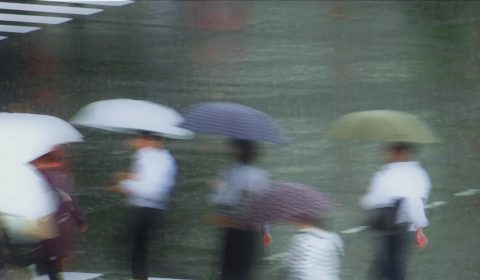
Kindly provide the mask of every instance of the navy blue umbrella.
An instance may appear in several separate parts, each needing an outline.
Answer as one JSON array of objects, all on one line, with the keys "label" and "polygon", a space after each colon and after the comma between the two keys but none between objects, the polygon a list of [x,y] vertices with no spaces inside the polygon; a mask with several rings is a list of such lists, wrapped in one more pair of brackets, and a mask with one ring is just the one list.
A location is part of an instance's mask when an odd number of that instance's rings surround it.
[{"label": "navy blue umbrella", "polygon": [[286,144],[286,138],[273,119],[266,114],[260,111],[244,105],[230,102],[206,102],[190,106],[184,115],[184,120],[180,127],[196,132],[211,134],[217,134],[227,136],[233,138],[245,140],[269,142],[279,144]]}]

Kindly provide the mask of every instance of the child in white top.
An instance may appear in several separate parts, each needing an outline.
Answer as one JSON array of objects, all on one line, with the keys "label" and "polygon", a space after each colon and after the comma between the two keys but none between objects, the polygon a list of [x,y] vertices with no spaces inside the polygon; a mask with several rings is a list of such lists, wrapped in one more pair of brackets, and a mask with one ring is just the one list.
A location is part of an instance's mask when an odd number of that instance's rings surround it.
[{"label": "child in white top", "polygon": [[289,273],[289,280],[338,280],[340,272],[341,260],[344,251],[343,242],[339,235],[335,233],[326,231],[316,226],[317,222],[306,220],[301,222],[296,223],[298,230],[291,240],[291,247],[288,261]]}]

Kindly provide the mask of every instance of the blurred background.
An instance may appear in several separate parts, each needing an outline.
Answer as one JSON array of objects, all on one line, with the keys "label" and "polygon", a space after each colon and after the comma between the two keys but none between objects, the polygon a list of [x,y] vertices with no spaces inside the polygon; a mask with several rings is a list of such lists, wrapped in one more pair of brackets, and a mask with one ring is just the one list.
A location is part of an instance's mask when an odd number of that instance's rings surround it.
[{"label": "blurred background", "polygon": [[[388,2],[372,1],[135,1],[127,6],[106,8],[103,12],[88,16],[76,16],[69,23],[47,26],[29,34],[8,34],[9,38],[0,41],[0,105],[2,111],[50,114],[68,120],[82,107],[96,100],[114,98],[146,99],[169,106],[179,111],[194,103],[205,101],[233,101],[259,109],[273,116],[289,137],[289,146],[264,145],[261,166],[270,172],[273,179],[293,181],[314,185],[340,203],[328,223],[328,228],[340,233],[345,242],[346,252],[343,262],[342,279],[365,279],[373,252],[368,231],[347,231],[362,225],[365,217],[358,204],[358,199],[364,192],[372,174],[382,162],[382,145],[329,140],[323,135],[330,123],[341,114],[362,110],[381,109],[401,110],[421,116],[441,137],[444,143],[420,147],[418,156],[431,176],[433,187],[428,214],[432,225],[425,230],[431,241],[425,250],[414,252],[409,262],[409,279],[479,279],[480,242],[478,238],[480,201],[476,194],[479,180],[480,58],[480,2],[470,1]],[[220,244],[217,228],[207,220],[213,209],[208,200],[209,184],[219,168],[229,162],[224,138],[199,135],[192,141],[169,141],[169,148],[177,160],[180,172],[166,220],[165,245],[152,248],[151,274],[160,277],[212,280],[217,276]],[[122,199],[105,191],[112,172],[128,168],[130,154],[123,143],[123,135],[82,128],[86,142],[72,145],[77,197],[86,213],[90,227],[77,246],[73,270],[104,273],[103,279],[127,278],[129,273],[125,248],[117,245],[121,241],[125,217]],[[288,250],[288,241],[293,229],[290,225],[274,225],[272,229],[274,244],[262,252],[256,271],[259,279],[280,279],[282,253]],[[86,7],[82,3],[68,6]]]}]

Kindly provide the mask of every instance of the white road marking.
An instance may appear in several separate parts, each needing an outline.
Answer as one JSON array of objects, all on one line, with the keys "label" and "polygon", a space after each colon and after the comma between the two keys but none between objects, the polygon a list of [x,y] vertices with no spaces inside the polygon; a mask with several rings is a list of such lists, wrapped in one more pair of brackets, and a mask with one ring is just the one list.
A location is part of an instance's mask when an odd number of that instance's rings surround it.
[{"label": "white road marking", "polygon": [[125,0],[105,0],[101,1],[91,0],[92,1],[84,0],[41,0],[39,1],[54,2],[68,3],[83,4],[101,5],[108,6],[121,6],[133,3],[135,1]]},{"label": "white road marking", "polygon": [[[63,272],[62,275],[64,280],[87,280],[94,279],[98,277],[103,275],[104,274],[92,273],[70,272]],[[46,275],[42,275],[44,276],[40,276],[33,279],[35,280],[47,280],[50,278]]]},{"label": "white road marking", "polygon": [[103,11],[102,9],[84,8],[76,7],[60,6],[46,5],[30,4],[26,4],[6,2],[0,2],[0,9],[24,11],[35,12],[61,13],[66,14],[85,15],[89,15]]},{"label": "white road marking", "polygon": [[[0,10],[10,10],[30,12],[35,12],[56,13],[78,15],[91,15],[103,11],[103,9],[94,8],[74,7],[63,5],[33,4],[9,2],[3,2],[0,0]],[[61,24],[71,20],[73,18],[49,16],[26,15],[18,14],[0,13],[0,21],[45,24]],[[44,2],[49,2],[83,4],[111,6],[121,6],[133,3],[136,1],[128,0],[46,0],[38,0]],[[40,27],[9,25],[0,25],[0,32],[22,33],[26,33],[40,29]],[[0,36],[0,41],[9,38],[6,36]]]},{"label": "white road marking", "polygon": [[351,234],[360,232],[366,230],[368,227],[369,226],[365,226],[361,225],[363,226],[359,226],[345,230],[341,231],[341,233],[347,234]]},{"label": "white road marking", "polygon": [[437,208],[443,206],[447,204],[447,202],[443,201],[436,201],[434,202],[433,202],[429,204],[424,206],[424,209],[430,209]]},{"label": "white road marking", "polygon": [[471,189],[461,192],[453,194],[456,196],[462,196],[464,197],[468,196],[472,196],[480,193],[480,190],[478,189]]},{"label": "white road marking", "polygon": [[25,26],[7,25],[0,25],[0,32],[22,33],[26,33],[34,31],[39,29],[41,28],[35,27]]},{"label": "white road marking", "polygon": [[71,20],[71,18],[58,17],[40,16],[23,15],[11,14],[0,13],[0,20],[3,21],[26,22],[29,23],[54,24],[58,24],[66,22]]},{"label": "white road marking", "polygon": [[[103,275],[103,274],[96,273],[92,273],[72,272],[63,272],[62,275],[64,280],[93,280]],[[188,279],[183,279],[163,278],[150,277],[147,279],[152,280],[186,280]],[[47,280],[49,279],[47,275],[42,275],[44,276],[39,276],[33,279],[34,280]]]},{"label": "white road marking", "polygon": [[273,261],[283,259],[287,257],[288,257],[289,253],[288,252],[285,252],[276,254],[266,257],[265,256],[265,260]]},{"label": "white road marking", "polygon": [[188,280],[186,279],[181,279],[165,278],[160,278],[150,277],[147,279],[152,280]]}]

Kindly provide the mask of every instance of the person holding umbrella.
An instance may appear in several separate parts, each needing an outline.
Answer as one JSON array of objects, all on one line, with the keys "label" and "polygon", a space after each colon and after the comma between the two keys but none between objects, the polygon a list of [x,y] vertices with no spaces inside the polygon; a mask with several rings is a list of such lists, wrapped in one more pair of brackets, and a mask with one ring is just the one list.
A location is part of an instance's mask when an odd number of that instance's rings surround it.
[{"label": "person holding umbrella", "polygon": [[428,224],[424,209],[425,203],[429,196],[431,185],[429,176],[419,163],[412,160],[412,145],[405,143],[395,143],[388,146],[386,159],[387,163],[374,175],[367,192],[361,199],[362,208],[372,211],[373,219],[372,227],[380,233],[381,247],[370,273],[370,279],[378,279],[401,280],[406,279],[406,257],[411,233],[413,233],[418,249],[426,246],[428,242],[423,230]]},{"label": "person holding umbrella", "polygon": [[414,145],[439,142],[439,140],[425,123],[415,116],[406,112],[387,110],[371,110],[347,114],[342,116],[333,123],[328,135],[333,138],[378,141],[387,143],[386,164],[376,172],[371,181],[366,194],[361,198],[360,205],[370,213],[369,223],[379,236],[379,252],[370,270],[368,279],[379,280],[401,280],[406,279],[406,259],[411,235],[413,235],[418,248],[424,248],[429,241],[422,230],[429,224],[425,214],[424,207],[430,193],[431,183],[428,175],[419,162],[415,161],[413,157]]},{"label": "person holding umbrella", "polygon": [[47,181],[58,203],[58,207],[54,215],[56,226],[58,230],[58,236],[41,242],[42,252],[42,257],[37,263],[37,273],[42,274],[48,274],[50,280],[62,279],[58,274],[64,270],[71,264],[75,240],[78,233],[83,233],[87,230],[88,226],[86,222],[86,218],[77,201],[71,194],[73,190],[74,181],[70,168],[70,162],[66,145],[57,145],[48,153],[31,162]]},{"label": "person holding umbrella", "polygon": [[48,182],[38,169],[38,162],[58,145],[73,142],[82,142],[82,135],[66,122],[53,116],[21,113],[0,113],[0,153],[2,157],[0,164],[0,175],[2,182],[0,189],[0,227],[6,240],[8,252],[7,257],[0,262],[4,262],[7,268],[13,265],[21,268],[10,270],[3,276],[0,270],[1,279],[24,279],[14,273],[24,267],[35,263],[43,253],[40,249],[39,242],[56,237],[58,233],[54,215],[57,210],[58,202],[55,195],[51,190]]},{"label": "person holding umbrella", "polygon": [[148,280],[148,270],[147,263],[149,243],[156,232],[162,224],[164,213],[167,208],[170,193],[175,184],[175,179],[177,171],[176,163],[174,159],[166,148],[165,137],[183,139],[191,137],[191,131],[176,127],[182,120],[181,116],[171,108],[148,101],[125,99],[112,99],[93,102],[82,109],[72,120],[74,124],[104,129],[126,133],[131,135],[127,141],[128,146],[134,151],[132,164],[129,172],[116,172],[109,187],[110,191],[124,195],[133,215],[131,223],[133,249],[130,255],[130,266],[132,278],[138,280]]},{"label": "person holding umbrella", "polygon": [[110,191],[123,195],[127,198],[127,204],[132,206],[133,216],[133,249],[131,255],[131,265],[132,277],[135,279],[144,280],[148,279],[147,261],[149,242],[161,224],[167,204],[170,192],[175,183],[176,169],[175,160],[165,148],[165,142],[162,137],[156,136],[147,131],[140,131],[138,135],[134,136],[128,140],[129,147],[134,151],[132,167],[130,172],[119,172],[115,174],[114,179],[110,187]]},{"label": "person holding umbrella", "polygon": [[[218,173],[212,196],[212,201],[217,208],[216,222],[221,226],[224,235],[220,277],[221,280],[244,280],[252,278],[251,270],[257,245],[258,223],[252,224],[246,221],[246,213],[251,202],[269,187],[270,183],[268,172],[254,165],[258,154],[258,142],[267,142],[281,144],[286,143],[285,136],[268,115],[256,109],[236,103],[228,102],[206,102],[194,105],[187,109],[184,122],[179,126],[193,131],[211,134],[217,134],[229,137],[234,163]],[[263,243],[267,247],[272,241],[267,225],[262,223]]]},{"label": "person holding umbrella", "polygon": [[294,182],[273,182],[270,189],[253,201],[247,215],[249,221],[256,222],[290,222],[298,229],[292,237],[287,262],[286,280],[339,280],[341,260],[344,250],[343,242],[338,234],[324,230],[323,224],[328,214],[334,206],[334,202],[314,187]]},{"label": "person holding umbrella", "polygon": [[[235,139],[231,139],[231,143],[232,155],[235,161],[231,166],[219,172],[214,187],[214,192],[211,199],[217,208],[217,220],[223,228],[224,234],[224,245],[223,249],[221,273],[220,279],[224,280],[245,279],[250,279],[250,272],[255,254],[257,245],[257,231],[254,226],[246,224],[243,219],[251,201],[257,196],[269,187],[269,176],[266,171],[253,165],[257,155],[257,145],[254,141]],[[271,237],[266,224],[262,224],[262,233],[264,245],[267,246],[271,244]]]}]

